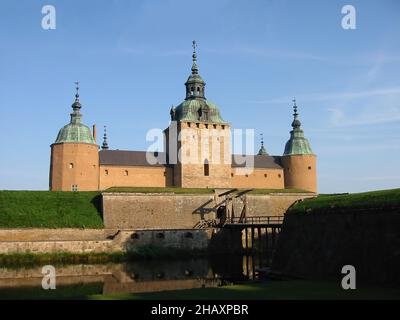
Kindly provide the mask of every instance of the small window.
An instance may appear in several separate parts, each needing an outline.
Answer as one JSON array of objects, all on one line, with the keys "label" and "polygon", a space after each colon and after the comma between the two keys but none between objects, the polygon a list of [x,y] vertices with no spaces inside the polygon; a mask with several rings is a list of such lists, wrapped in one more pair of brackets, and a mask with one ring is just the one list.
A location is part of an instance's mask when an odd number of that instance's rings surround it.
[{"label": "small window", "polygon": [[204,162],[204,176],[209,176],[209,164],[207,158]]},{"label": "small window", "polygon": [[264,174],[264,176],[266,179],[268,175],[266,174]]},{"label": "small window", "polygon": [[213,126],[214,129],[217,129],[217,125],[215,123]]},{"label": "small window", "polygon": [[107,170],[104,171],[105,176],[108,176],[109,175],[109,171]]},{"label": "small window", "polygon": [[125,170],[124,172],[124,176],[128,176],[129,175],[128,170]]},{"label": "small window", "polygon": [[189,122],[187,122],[187,127],[191,128],[189,127],[191,127],[191,123]]},{"label": "small window", "polygon": [[70,163],[69,166],[70,169],[73,169],[74,168],[74,164],[72,163]]},{"label": "small window", "polygon": [[73,192],[77,192],[78,190],[78,185],[74,184],[73,184],[71,188],[71,189]]},{"label": "small window", "polygon": [[234,177],[234,173],[231,173],[231,177]]},{"label": "small window", "polygon": [[278,178],[281,178],[281,174],[278,174]]},{"label": "small window", "polygon": [[308,166],[308,170],[311,170],[311,166]]},{"label": "small window", "polygon": [[208,124],[205,124],[205,128],[208,129]]},{"label": "small window", "polygon": [[247,178],[250,176],[247,174],[244,176]]},{"label": "small window", "polygon": [[198,123],[196,123],[196,127],[199,128],[200,126],[200,124]]},{"label": "small window", "polygon": [[130,239],[139,239],[140,237],[138,233],[132,233],[130,237],[132,238]]},{"label": "small window", "polygon": [[225,128],[225,125],[222,125],[222,130],[226,129]]}]

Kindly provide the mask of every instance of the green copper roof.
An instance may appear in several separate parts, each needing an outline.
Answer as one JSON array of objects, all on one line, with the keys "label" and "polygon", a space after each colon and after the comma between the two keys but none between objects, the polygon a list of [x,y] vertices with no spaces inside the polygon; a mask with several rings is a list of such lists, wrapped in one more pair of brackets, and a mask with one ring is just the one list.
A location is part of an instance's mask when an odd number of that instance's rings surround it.
[{"label": "green copper roof", "polygon": [[294,115],[293,113],[294,119],[292,125],[293,129],[290,133],[290,139],[287,141],[283,155],[313,155],[313,153],[309,141],[304,137],[304,133],[301,129],[301,123],[298,118],[297,107],[295,100],[294,101]]},{"label": "green copper roof", "polygon": [[205,99],[189,99],[191,100],[186,100],[176,107],[171,109],[171,121],[186,121],[197,122],[201,121],[213,123],[226,123],[221,116],[218,106],[209,101]]},{"label": "green copper roof", "polygon": [[82,123],[82,114],[80,113],[81,105],[79,101],[78,86],[75,101],[72,105],[73,111],[71,114],[71,118],[70,123],[64,126],[59,132],[56,139],[55,143],[84,143],[95,144],[95,142],[91,131],[89,127],[88,127]]}]

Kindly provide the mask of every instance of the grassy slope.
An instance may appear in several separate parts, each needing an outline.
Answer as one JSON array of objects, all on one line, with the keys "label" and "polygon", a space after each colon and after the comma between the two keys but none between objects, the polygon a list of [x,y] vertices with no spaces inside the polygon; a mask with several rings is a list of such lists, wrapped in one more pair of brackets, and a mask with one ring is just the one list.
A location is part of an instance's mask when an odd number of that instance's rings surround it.
[{"label": "grassy slope", "polygon": [[0,191],[0,228],[36,227],[47,228],[66,228],[70,227],[85,228],[103,228],[103,223],[100,208],[101,204],[100,200],[100,196],[98,192],[60,192],[38,191]]},{"label": "grassy slope", "polygon": [[316,210],[320,209],[347,208],[357,209],[368,208],[377,208],[400,207],[400,189],[393,189],[389,190],[385,190],[352,194],[334,195],[321,195],[315,198],[302,201],[293,206],[290,212],[297,213],[302,213],[309,209]]},{"label": "grassy slope", "polygon": [[208,299],[213,300],[218,299],[241,300],[264,300],[287,299],[396,299],[400,299],[400,288],[364,287],[359,286],[356,290],[343,290],[338,282],[321,282],[298,280],[292,280],[290,281],[271,281],[259,283],[235,285],[215,288],[203,288],[173,291],[169,291],[149,293],[102,295],[97,295],[89,296],[90,299],[109,299],[146,300],[195,300]]}]

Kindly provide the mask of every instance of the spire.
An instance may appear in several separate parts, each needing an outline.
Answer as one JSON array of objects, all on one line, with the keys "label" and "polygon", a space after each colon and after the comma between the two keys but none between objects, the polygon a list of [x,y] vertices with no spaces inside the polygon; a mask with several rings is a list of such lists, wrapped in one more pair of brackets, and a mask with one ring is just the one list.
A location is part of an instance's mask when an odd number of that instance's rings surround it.
[{"label": "spire", "polygon": [[109,149],[107,141],[107,135],[106,126],[104,126],[104,133],[103,138],[102,149],[105,150]]},{"label": "spire", "polygon": [[198,74],[197,58],[196,49],[197,45],[195,40],[193,40],[192,43],[193,50],[192,59],[193,62],[191,70],[192,70],[192,74]]},{"label": "spire", "polygon": [[293,106],[294,114],[293,112],[294,119],[292,123],[292,126],[294,130],[299,130],[301,125],[301,123],[299,119],[298,118],[299,114],[297,112],[297,108],[298,108],[296,104],[296,100],[295,98],[291,101],[293,102]]},{"label": "spire", "polygon": [[80,112],[81,106],[82,108],[79,98],[79,81],[75,81],[77,82],[74,82],[76,87],[75,101],[74,102],[72,105],[73,112],[71,114],[71,123],[75,124],[77,123],[81,123],[82,119],[82,116]]},{"label": "spire", "polygon": [[263,133],[260,134],[261,138],[261,146],[258,152],[258,155],[267,155],[266,148],[265,150],[264,144]]},{"label": "spire", "polygon": [[185,84],[186,88],[186,96],[185,100],[192,99],[196,99],[198,98],[205,99],[204,90],[205,86],[205,82],[204,81],[198,73],[199,71],[197,64],[197,54],[196,50],[197,46],[195,39],[192,42],[193,51],[192,58],[192,64],[191,73],[187,80]]}]

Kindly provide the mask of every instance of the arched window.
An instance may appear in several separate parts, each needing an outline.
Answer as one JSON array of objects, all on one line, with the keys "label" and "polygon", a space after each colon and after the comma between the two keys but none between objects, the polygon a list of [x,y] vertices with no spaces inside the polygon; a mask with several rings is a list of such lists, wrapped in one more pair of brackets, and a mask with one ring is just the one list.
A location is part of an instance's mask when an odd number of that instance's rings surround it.
[{"label": "arched window", "polygon": [[209,176],[209,163],[207,159],[204,161],[204,176]]}]

